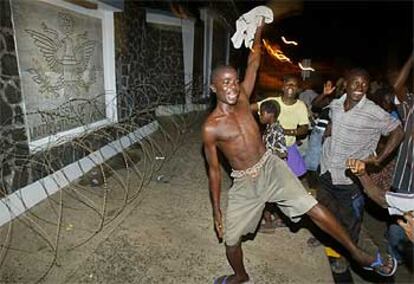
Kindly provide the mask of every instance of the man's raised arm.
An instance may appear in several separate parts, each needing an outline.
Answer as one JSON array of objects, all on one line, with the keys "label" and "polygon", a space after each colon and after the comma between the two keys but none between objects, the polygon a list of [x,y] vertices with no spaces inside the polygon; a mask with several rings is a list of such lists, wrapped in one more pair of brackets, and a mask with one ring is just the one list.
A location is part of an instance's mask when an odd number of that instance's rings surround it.
[{"label": "man's raised arm", "polygon": [[406,101],[407,97],[406,91],[405,89],[405,85],[407,80],[414,61],[414,52],[413,50],[409,57],[400,71],[398,76],[395,82],[392,82],[397,97],[400,102]]},{"label": "man's raised arm", "polygon": [[333,86],[332,82],[328,80],[324,85],[323,92],[323,93],[316,97],[312,102],[312,107],[318,108],[321,109],[328,105],[334,98],[334,92],[336,88],[337,87]]},{"label": "man's raised arm", "polygon": [[244,79],[241,85],[246,95],[250,98],[254,88],[258,70],[260,65],[261,55],[261,37],[264,24],[263,18],[260,25],[257,28],[254,39],[253,45],[248,57],[248,61]]}]

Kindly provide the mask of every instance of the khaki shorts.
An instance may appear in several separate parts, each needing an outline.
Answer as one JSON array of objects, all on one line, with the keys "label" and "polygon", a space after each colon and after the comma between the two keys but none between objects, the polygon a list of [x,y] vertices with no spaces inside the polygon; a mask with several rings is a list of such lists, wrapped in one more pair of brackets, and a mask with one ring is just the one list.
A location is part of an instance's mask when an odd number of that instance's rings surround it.
[{"label": "khaki shorts", "polygon": [[264,207],[266,202],[276,202],[280,210],[294,222],[298,222],[303,214],[307,212],[317,204],[317,200],[309,194],[295,175],[290,170],[284,161],[274,155],[269,155],[255,177],[248,174],[234,179],[233,184],[228,193],[228,203],[225,215],[225,227],[224,238],[226,245],[230,246],[235,245],[239,242],[242,236],[250,233],[254,233],[261,219]]}]

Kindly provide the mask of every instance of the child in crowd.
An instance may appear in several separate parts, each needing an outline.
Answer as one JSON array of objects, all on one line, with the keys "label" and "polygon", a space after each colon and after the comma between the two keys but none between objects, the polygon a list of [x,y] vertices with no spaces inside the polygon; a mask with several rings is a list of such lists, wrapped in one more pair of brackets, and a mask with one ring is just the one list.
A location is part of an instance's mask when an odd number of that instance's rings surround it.
[{"label": "child in crowd", "polygon": [[283,129],[278,121],[278,117],[280,113],[280,107],[277,101],[265,101],[260,108],[260,122],[266,126],[263,136],[263,140],[265,143],[267,149],[272,151],[272,153],[278,156],[284,160],[287,156],[287,148]]},{"label": "child in crowd", "polygon": [[[288,150],[286,145],[284,133],[283,129],[279,123],[278,119],[280,112],[280,106],[277,101],[271,100],[262,103],[260,107],[260,122],[266,126],[263,136],[263,140],[265,144],[267,150],[271,150],[272,154],[276,155],[282,159],[286,159]],[[263,214],[263,222],[259,230],[260,232],[265,233],[272,233],[276,227],[281,227],[285,226],[284,222],[277,215],[273,215],[276,206],[272,206],[272,203],[267,203]]]},{"label": "child in crowd", "polygon": [[269,97],[261,101],[251,104],[251,111],[259,111],[262,103],[269,100],[273,100],[278,102],[280,107],[280,114],[278,119],[280,124],[284,131],[286,143],[288,151],[286,162],[292,172],[299,178],[303,176],[306,172],[306,166],[303,158],[298,148],[297,141],[297,137],[302,137],[307,135],[309,127],[309,120],[307,107],[304,102],[298,100],[298,96],[300,80],[294,75],[287,75],[284,79],[282,88],[283,92],[282,96],[276,97]]}]

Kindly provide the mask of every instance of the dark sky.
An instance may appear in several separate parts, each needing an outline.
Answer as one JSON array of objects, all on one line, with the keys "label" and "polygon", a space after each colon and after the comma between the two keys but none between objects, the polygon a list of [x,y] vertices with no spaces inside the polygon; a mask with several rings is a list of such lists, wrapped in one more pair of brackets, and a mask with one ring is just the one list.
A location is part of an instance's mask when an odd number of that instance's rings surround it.
[{"label": "dark sky", "polygon": [[345,68],[360,66],[374,72],[394,66],[400,66],[408,56],[413,49],[413,1],[348,1],[344,2],[334,1],[305,1],[302,14],[284,20],[276,27],[274,37],[280,41],[280,35],[296,40],[301,44],[296,48],[285,47],[287,53],[298,61],[301,58],[310,58],[314,61],[321,61]]}]

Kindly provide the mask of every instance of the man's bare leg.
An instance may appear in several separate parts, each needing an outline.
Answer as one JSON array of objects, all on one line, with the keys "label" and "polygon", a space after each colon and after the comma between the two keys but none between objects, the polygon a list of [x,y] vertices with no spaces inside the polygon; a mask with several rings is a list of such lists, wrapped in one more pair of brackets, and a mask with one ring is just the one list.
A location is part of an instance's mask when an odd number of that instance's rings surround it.
[{"label": "man's bare leg", "polygon": [[229,262],[235,274],[227,278],[226,283],[241,283],[245,282],[249,280],[249,277],[245,269],[243,261],[243,254],[241,246],[241,242],[239,242],[239,243],[233,246],[227,246],[226,244],[226,255]]},{"label": "man's bare leg", "polygon": [[[363,266],[368,266],[375,261],[375,256],[370,256],[358,247],[351,239],[349,235],[344,228],[335,217],[327,208],[322,205],[318,203],[312,209],[307,212],[307,214],[318,227],[331,236],[345,247],[356,261]],[[392,263],[386,263],[388,271],[387,272],[392,270]]]}]

